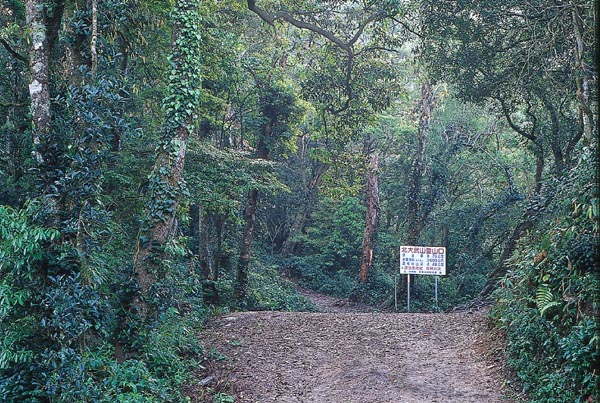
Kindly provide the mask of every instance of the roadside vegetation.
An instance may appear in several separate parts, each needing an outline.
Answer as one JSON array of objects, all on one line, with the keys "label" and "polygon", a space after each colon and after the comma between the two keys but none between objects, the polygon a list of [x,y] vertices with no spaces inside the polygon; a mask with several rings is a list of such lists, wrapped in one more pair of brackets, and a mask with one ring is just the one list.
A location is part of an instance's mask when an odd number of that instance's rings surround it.
[{"label": "roadside vegetation", "polygon": [[[598,402],[598,335],[598,176],[596,3],[588,0],[565,1],[303,1],[0,0],[0,396],[8,402],[188,402],[193,371],[211,355],[197,336],[204,322],[218,313],[248,310],[308,311],[316,308],[297,291],[297,286],[386,309],[405,310],[406,278],[398,275],[400,245],[434,245],[447,247],[447,275],[439,279],[439,303],[434,302],[434,277],[420,275],[411,283],[412,311],[440,312],[490,303],[493,320],[506,335],[506,353],[522,390],[535,402]],[[215,394],[213,402],[227,402],[232,396]]]}]

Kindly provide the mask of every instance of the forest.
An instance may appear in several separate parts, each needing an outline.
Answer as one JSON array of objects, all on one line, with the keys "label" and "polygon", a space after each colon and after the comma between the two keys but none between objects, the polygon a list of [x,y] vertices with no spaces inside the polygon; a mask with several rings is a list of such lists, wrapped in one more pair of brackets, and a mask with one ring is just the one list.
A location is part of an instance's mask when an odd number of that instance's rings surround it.
[{"label": "forest", "polygon": [[600,286],[598,259],[598,70],[597,4],[590,0],[324,0],[0,0],[0,401],[35,403],[98,402],[234,402],[232,395],[206,387],[202,398],[188,392],[195,372],[210,355],[198,334],[208,319],[234,311],[315,311],[314,305],[299,290],[308,290],[389,311],[406,312],[407,277],[399,274],[401,245],[438,246],[447,249],[446,276],[411,276],[411,312],[446,312],[484,307],[505,340],[505,356],[519,388],[531,402],[597,402],[600,364],[598,317]]}]

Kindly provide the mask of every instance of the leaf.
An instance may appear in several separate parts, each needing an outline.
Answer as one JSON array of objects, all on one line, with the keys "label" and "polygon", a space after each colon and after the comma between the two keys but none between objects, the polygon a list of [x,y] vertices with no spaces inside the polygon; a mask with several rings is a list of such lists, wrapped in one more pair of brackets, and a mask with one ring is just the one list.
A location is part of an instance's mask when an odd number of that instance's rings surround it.
[{"label": "leaf", "polygon": [[539,311],[542,317],[546,311],[551,308],[559,305],[559,302],[554,300],[554,296],[548,284],[543,284],[538,287],[536,294],[536,300],[535,298],[536,305]]}]

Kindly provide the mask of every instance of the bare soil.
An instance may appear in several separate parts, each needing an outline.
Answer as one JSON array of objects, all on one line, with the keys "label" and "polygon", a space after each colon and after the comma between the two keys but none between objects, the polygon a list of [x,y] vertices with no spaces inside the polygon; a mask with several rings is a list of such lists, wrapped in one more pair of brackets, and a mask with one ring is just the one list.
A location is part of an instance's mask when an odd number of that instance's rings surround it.
[{"label": "bare soil", "polygon": [[502,396],[504,370],[490,349],[498,349],[484,312],[469,312],[430,314],[360,312],[371,308],[308,292],[307,296],[312,299],[324,313],[249,312],[224,315],[210,322],[201,336],[208,349],[213,351],[213,358],[206,373],[201,375],[216,388],[233,395],[238,403],[405,403],[428,402],[461,403],[491,403],[508,402]]}]

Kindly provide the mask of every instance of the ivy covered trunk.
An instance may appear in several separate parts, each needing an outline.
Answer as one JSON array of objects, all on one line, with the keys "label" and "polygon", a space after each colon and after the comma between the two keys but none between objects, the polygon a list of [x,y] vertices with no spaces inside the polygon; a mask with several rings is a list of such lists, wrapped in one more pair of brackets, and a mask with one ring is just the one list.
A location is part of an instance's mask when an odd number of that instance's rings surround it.
[{"label": "ivy covered trunk", "polygon": [[378,177],[377,175],[379,156],[374,152],[371,156],[367,179],[366,198],[366,204],[367,208],[365,222],[365,229],[362,244],[362,252],[360,268],[360,283],[366,283],[368,274],[372,266],[374,258],[375,237],[380,210],[379,203]]},{"label": "ivy covered trunk", "polygon": [[198,4],[197,0],[178,0],[172,15],[174,27],[170,61],[172,67],[169,78],[168,94],[163,106],[166,112],[166,119],[153,170],[149,177],[149,193],[144,218],[145,220],[134,257],[134,271],[140,291],[132,303],[137,310],[141,320],[145,321],[150,313],[149,301],[152,286],[167,274],[161,266],[161,258],[164,254],[163,247],[172,232],[176,219],[176,212],[185,190],[182,182],[186,150],[186,143],[196,118],[199,107],[201,82],[199,61],[200,47]]}]

